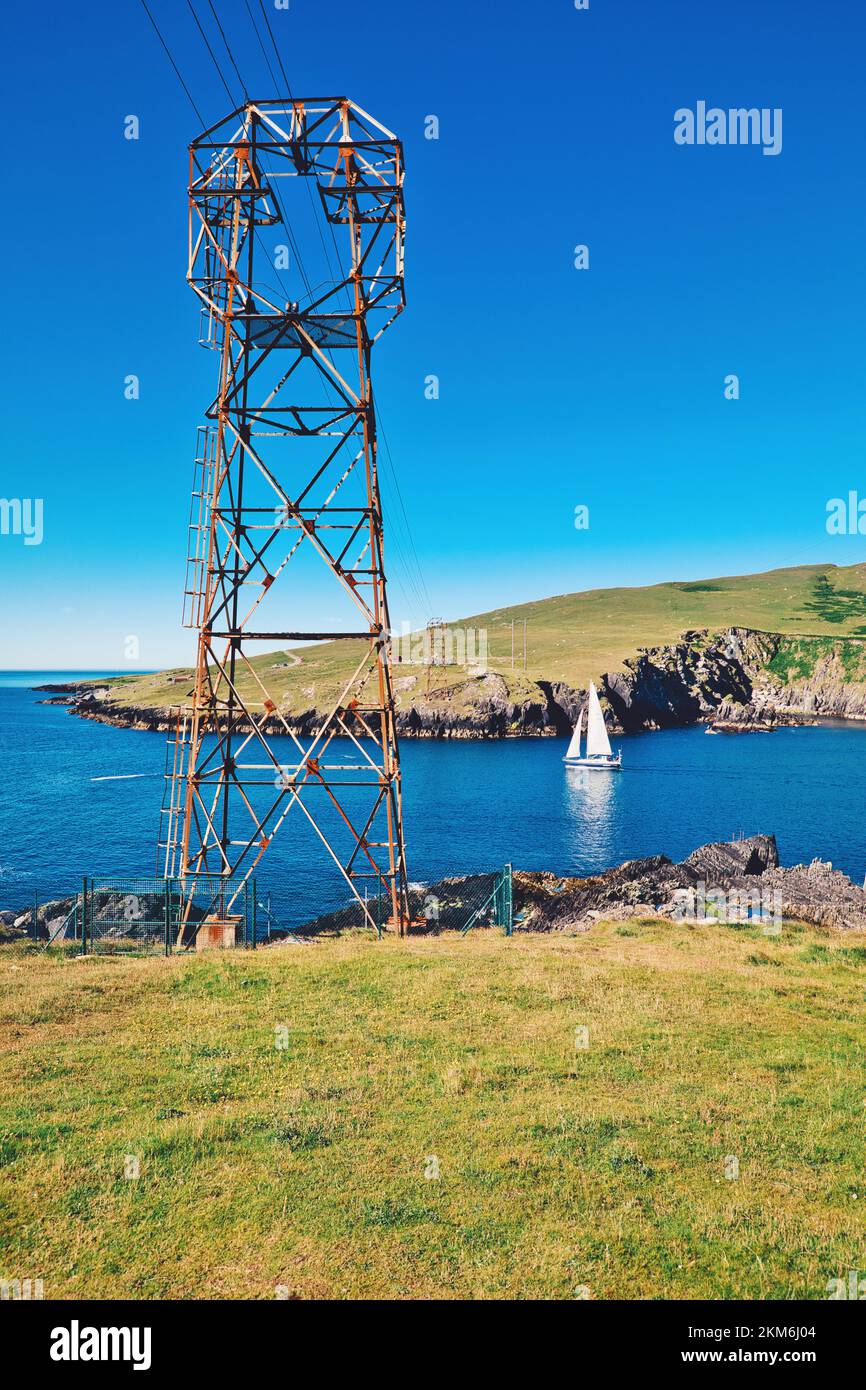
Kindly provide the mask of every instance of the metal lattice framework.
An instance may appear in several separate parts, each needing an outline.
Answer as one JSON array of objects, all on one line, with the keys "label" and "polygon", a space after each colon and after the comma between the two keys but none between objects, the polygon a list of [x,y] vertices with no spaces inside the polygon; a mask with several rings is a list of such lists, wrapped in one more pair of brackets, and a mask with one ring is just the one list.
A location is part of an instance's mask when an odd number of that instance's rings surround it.
[{"label": "metal lattice framework", "polygon": [[[289,814],[304,817],[363,907],[369,892],[387,895],[391,922],[403,933],[409,919],[399,763],[395,726],[371,362],[371,347],[404,306],[403,259],[404,219],[402,146],[395,136],[346,98],[248,102],[191,144],[189,282],[202,303],[203,342],[219,354],[219,385],[197,448],[184,621],[199,632],[192,702],[180,719],[169,774],[171,785],[163,870],[167,876],[249,876]],[[266,669],[253,663],[256,645],[333,639],[352,641],[353,671],[312,736],[300,737],[267,688]],[[288,303],[274,287],[274,260],[264,252],[266,228],[286,236],[297,251],[282,205],[305,180],[317,192],[319,229],[330,235],[341,265],[321,287]],[[333,631],[307,631],[301,621],[307,589],[296,567],[313,555],[327,568],[352,619]],[[275,738],[292,740],[290,759]]]}]

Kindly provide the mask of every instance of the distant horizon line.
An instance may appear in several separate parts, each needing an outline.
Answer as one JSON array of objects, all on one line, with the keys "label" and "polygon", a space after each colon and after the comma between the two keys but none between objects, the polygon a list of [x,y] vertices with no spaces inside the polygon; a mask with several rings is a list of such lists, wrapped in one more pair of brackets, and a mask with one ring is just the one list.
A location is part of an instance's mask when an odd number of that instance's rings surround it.
[{"label": "distant horizon line", "polygon": [[[619,585],[608,585],[578,590],[569,590],[506,604],[471,616],[475,618],[483,616],[494,616],[504,612],[528,608],[540,603],[613,589],[629,590],[652,589],[701,582],[716,582],[723,580],[755,578],[790,571],[813,569],[841,570],[852,569],[866,564],[866,557],[842,565],[835,561],[808,561],[797,564],[777,565],[767,569],[734,574],[702,576],[698,579],[674,579]],[[31,673],[45,675],[67,672],[79,675],[131,675],[160,674],[165,671],[184,671],[194,669],[194,661],[179,665],[175,660],[146,668],[72,665],[49,667],[26,666],[0,667],[0,675]],[[304,642],[294,644],[301,647],[323,645],[316,642]],[[282,651],[284,647],[274,647],[272,651]]]},{"label": "distant horizon line", "polygon": [[111,668],[103,666],[77,666],[73,664],[68,664],[63,666],[47,668],[34,666],[0,667],[0,674],[22,674],[26,673],[43,674],[61,674],[65,672],[74,672],[78,674],[110,674],[114,675],[131,674],[137,675],[146,674],[159,674],[166,668],[162,666],[145,668]]}]

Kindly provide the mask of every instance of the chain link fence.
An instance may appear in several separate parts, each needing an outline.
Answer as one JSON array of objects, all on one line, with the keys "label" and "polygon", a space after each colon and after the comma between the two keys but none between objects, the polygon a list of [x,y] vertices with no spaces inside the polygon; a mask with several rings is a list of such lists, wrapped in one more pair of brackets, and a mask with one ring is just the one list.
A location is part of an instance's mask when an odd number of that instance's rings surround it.
[{"label": "chain link fence", "polygon": [[56,939],[65,950],[80,950],[81,919],[80,914],[80,895],[61,899],[41,900],[38,894],[34,894],[31,905],[14,910],[3,910],[0,914],[0,959],[15,955],[23,955],[44,950],[52,939]]},{"label": "chain link fence", "polygon": [[171,878],[165,879],[96,877],[85,880],[82,893],[82,923],[83,948],[89,952],[120,954],[125,952],[169,954],[179,950],[256,946],[256,880],[226,879],[210,876],[188,876],[186,880]]},{"label": "chain link fence", "polygon": [[457,931],[465,936],[475,928],[500,928],[507,936],[512,934],[512,877],[510,864],[492,873],[444,879],[428,889],[413,891],[412,916],[416,929],[438,932]]},{"label": "chain link fence", "polygon": [[[186,880],[119,876],[87,876],[76,896],[42,902],[35,898],[32,907],[2,914],[0,925],[0,957],[43,951],[104,954],[160,954],[240,947],[254,949],[260,943],[294,936],[337,935],[356,930],[380,937],[391,929],[391,900],[384,894],[368,896],[363,903],[354,899],[334,911],[289,927],[273,922],[269,900],[260,913],[255,879],[224,879],[208,876],[189,876]],[[495,928],[510,936],[513,928],[512,875],[510,864],[492,873],[446,878],[431,885],[413,885],[408,892],[412,934],[468,933],[474,929]]]},{"label": "chain link fence", "polygon": [[189,875],[186,880],[119,876],[84,877],[81,890],[74,897],[38,902],[18,913],[4,912],[0,921],[0,957],[44,951],[109,954],[169,954],[179,950],[256,946],[256,881]]},{"label": "chain link fence", "polygon": [[[510,864],[490,873],[442,879],[431,885],[412,885],[409,890],[410,934],[433,934],[443,932],[459,932],[465,935],[474,928],[496,927],[511,935],[513,925],[512,872]],[[298,926],[297,935],[339,934],[355,930],[373,931],[379,936],[390,929],[391,903],[388,895],[378,894],[367,898],[363,904],[354,900],[331,913],[319,916]]]}]

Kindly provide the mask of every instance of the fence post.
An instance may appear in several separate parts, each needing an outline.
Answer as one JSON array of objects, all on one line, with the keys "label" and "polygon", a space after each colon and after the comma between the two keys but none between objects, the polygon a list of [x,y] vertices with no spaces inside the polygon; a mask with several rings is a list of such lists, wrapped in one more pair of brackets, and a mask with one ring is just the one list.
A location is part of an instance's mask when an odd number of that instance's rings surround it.
[{"label": "fence post", "polygon": [[82,883],[82,899],[81,922],[81,953],[86,955],[87,949],[87,909],[88,899],[87,878],[85,874]]},{"label": "fence post", "polygon": [[167,957],[170,953],[170,935],[171,929],[170,925],[171,907],[171,880],[167,878],[165,881],[164,898],[164,953]]},{"label": "fence post", "polygon": [[506,935],[510,937],[513,933],[513,870],[511,862],[504,865],[503,877],[504,915],[505,919]]},{"label": "fence post", "polygon": [[256,880],[252,878],[252,946],[254,950],[257,948],[257,887]]}]

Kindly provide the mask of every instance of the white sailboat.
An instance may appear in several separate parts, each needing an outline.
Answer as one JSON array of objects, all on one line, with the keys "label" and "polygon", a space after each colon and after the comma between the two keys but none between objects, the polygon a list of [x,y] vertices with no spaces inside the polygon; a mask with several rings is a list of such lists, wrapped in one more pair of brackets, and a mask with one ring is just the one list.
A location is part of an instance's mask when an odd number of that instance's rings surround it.
[{"label": "white sailboat", "polygon": [[617,771],[621,769],[621,752],[613,754],[595,685],[591,682],[589,688],[586,746],[585,756],[581,756],[581,745],[584,710],[581,711],[564,759],[568,765]]}]

